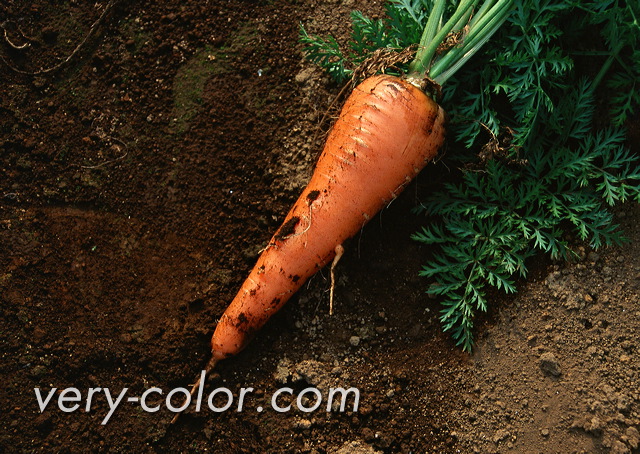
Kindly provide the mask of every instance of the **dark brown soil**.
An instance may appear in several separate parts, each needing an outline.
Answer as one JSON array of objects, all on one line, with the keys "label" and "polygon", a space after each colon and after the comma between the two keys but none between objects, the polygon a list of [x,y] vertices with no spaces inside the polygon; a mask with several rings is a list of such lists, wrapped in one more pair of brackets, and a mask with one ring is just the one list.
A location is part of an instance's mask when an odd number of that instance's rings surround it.
[{"label": "dark brown soil", "polygon": [[[173,426],[163,399],[172,388],[189,386],[208,360],[209,340],[218,318],[306,182],[321,144],[320,120],[339,90],[301,57],[297,36],[300,22],[316,33],[344,36],[352,8],[379,14],[380,2],[351,0],[298,2],[236,1],[178,2],[9,2],[0,4],[0,17],[7,39],[0,33],[0,341],[2,345],[0,409],[0,452],[309,452],[441,452],[639,452],[640,360],[638,356],[640,263],[638,209],[635,205],[620,210],[619,219],[632,241],[627,248],[595,252],[584,250],[584,261],[570,266],[541,262],[515,298],[496,301],[495,309],[480,325],[478,347],[473,355],[463,354],[439,328],[438,301],[425,294],[429,283],[416,275],[428,252],[408,238],[423,223],[410,210],[443,170],[433,164],[396,200],[353,239],[337,269],[336,314],[328,317],[328,272],[318,273],[240,356],[221,362],[206,388],[228,387],[237,396],[243,386],[255,388],[241,412],[188,411]],[[276,412],[269,407],[272,394],[285,385],[299,392],[304,388],[355,387],[361,392],[358,412]],[[105,394],[96,394],[88,412],[85,406],[89,387],[138,397],[153,386],[162,389],[148,403],[162,404],[158,412],[144,412],[139,404],[124,401],[104,425],[109,408]],[[59,391],[72,386],[82,393],[81,409],[67,413],[58,408]],[[58,390],[47,409],[41,413],[34,389]],[[638,121],[629,144],[638,150]]]}]

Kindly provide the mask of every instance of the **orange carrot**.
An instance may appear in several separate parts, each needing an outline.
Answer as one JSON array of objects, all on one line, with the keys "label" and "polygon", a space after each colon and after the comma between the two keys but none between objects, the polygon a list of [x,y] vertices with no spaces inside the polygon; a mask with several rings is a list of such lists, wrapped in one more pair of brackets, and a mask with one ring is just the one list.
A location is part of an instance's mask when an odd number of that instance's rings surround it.
[{"label": "orange carrot", "polygon": [[[339,117],[332,128],[310,181],[263,252],[236,296],[219,320],[211,341],[212,358],[191,390],[192,396],[198,388],[203,377],[221,360],[239,353],[263,326],[313,274],[333,260],[331,271],[332,279],[335,263],[342,254],[344,242],[355,235],[367,222],[400,193],[403,189],[438,152],[445,139],[445,111],[418,87],[427,79],[441,85],[476,53],[505,20],[512,7],[512,0],[484,0],[478,8],[479,0],[460,0],[452,14],[445,20],[448,2],[444,0],[434,0],[413,62],[409,65],[410,77],[402,78],[386,75],[372,76],[356,87],[345,103]],[[449,37],[461,33],[462,39],[453,46],[442,46]],[[333,283],[330,299],[330,312],[333,292]]]},{"label": "orange carrot", "polygon": [[[352,237],[377,213],[400,193],[404,188],[437,153],[445,138],[445,112],[439,105],[407,80],[387,75],[369,77],[356,87],[345,103],[339,117],[331,130],[310,181],[263,252],[234,299],[219,320],[211,341],[212,357],[191,390],[192,397],[202,384],[201,379],[221,360],[239,353],[262,327],[312,275],[342,253],[344,241]],[[176,413],[171,423],[178,419],[180,413]]]},{"label": "orange carrot", "polygon": [[307,186],[259,258],[256,265],[219,321],[211,342],[213,360],[217,361],[236,354],[242,350],[256,333],[313,274],[332,260],[344,241],[355,235],[370,219],[396,196],[436,154],[443,143],[445,134],[445,113],[435,102],[407,80],[387,75],[379,75],[367,79],[356,88],[347,100],[329,135],[312,177]]}]

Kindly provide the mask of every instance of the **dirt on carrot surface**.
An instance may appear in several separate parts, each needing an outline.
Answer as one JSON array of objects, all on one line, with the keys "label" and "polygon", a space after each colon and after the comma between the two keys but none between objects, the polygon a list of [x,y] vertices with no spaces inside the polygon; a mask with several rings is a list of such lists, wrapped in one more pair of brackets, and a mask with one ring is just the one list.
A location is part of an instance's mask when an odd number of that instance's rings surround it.
[{"label": "dirt on carrot surface", "polygon": [[[335,315],[328,316],[329,272],[319,272],[267,325],[240,356],[220,362],[209,377],[198,408],[193,405],[171,426],[171,407],[178,407],[208,360],[209,342],[216,322],[308,180],[328,125],[320,123],[340,89],[302,58],[297,27],[346,40],[351,9],[381,15],[382,3],[368,0],[151,2],[8,2],[0,4],[0,109],[0,341],[1,345],[0,452],[457,453],[640,453],[640,366],[638,336],[640,329],[640,211],[634,203],[620,207],[615,216],[631,241],[625,247],[594,251],[578,246],[581,260],[571,264],[537,261],[514,297],[494,299],[491,312],[479,320],[474,354],[465,354],[439,329],[439,301],[427,293],[429,282],[417,274],[429,251],[408,238],[425,221],[410,211],[446,170],[438,163],[430,165],[399,197],[346,245],[347,252],[336,269]],[[629,146],[639,150],[640,119],[630,123]]]}]

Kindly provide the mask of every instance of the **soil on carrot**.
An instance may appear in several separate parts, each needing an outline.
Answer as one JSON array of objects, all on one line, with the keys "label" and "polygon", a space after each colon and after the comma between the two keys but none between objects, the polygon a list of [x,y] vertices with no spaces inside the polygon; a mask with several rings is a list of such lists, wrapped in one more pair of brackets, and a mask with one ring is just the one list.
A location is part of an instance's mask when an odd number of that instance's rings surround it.
[{"label": "soil on carrot", "polygon": [[[209,341],[216,322],[307,181],[327,126],[320,122],[340,89],[302,58],[297,38],[300,22],[312,32],[346,38],[349,11],[358,8],[373,16],[383,11],[380,2],[366,0],[154,2],[9,2],[0,4],[3,31],[0,35],[0,156],[0,379],[0,452],[13,452],[440,453],[467,452],[571,453],[640,452],[640,365],[638,333],[640,329],[640,212],[635,204],[622,207],[616,215],[631,241],[626,247],[599,251],[579,249],[582,260],[572,264],[537,262],[514,298],[495,297],[490,314],[478,321],[478,346],[472,355],[461,352],[439,328],[439,302],[427,293],[429,282],[416,275],[430,252],[408,238],[426,219],[414,216],[410,210],[446,171],[441,163],[430,165],[406,191],[350,241],[336,272],[335,315],[328,316],[329,272],[319,272],[266,326],[241,355],[221,362],[207,382],[200,412],[192,406],[173,426],[168,405],[180,406],[185,396],[177,388],[189,388],[208,361]],[[351,391],[344,412],[332,388],[358,389],[358,409]],[[640,119],[630,125],[629,145],[639,150]]]}]

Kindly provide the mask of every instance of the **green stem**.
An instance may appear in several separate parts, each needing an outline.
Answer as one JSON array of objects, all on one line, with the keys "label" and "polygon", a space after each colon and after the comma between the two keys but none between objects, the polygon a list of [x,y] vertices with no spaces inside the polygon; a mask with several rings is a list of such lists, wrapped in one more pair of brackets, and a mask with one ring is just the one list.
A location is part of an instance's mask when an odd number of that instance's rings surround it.
[{"label": "green stem", "polygon": [[[441,22],[445,0],[436,0],[421,39],[419,49],[414,60],[409,67],[411,73],[418,78],[428,76],[441,84],[454,74],[461,66],[483,46],[505,21],[512,7],[513,0],[485,0],[472,18],[471,15],[479,0],[461,0],[456,10],[449,20],[440,28],[436,30],[436,24]],[[453,47],[440,56],[436,56],[437,49],[446,39],[449,34],[467,26],[466,34],[461,43]]]},{"label": "green stem", "polygon": [[[623,48],[626,43],[622,42],[617,45],[613,50],[609,56],[600,69],[600,70],[592,82],[592,86],[594,90],[597,88],[602,81],[609,70],[614,61],[614,60],[618,59],[619,55]],[[633,24],[640,29],[640,25],[636,16],[635,12],[631,6],[631,5],[628,1],[626,7],[630,15],[633,19]]]},{"label": "green stem", "polygon": [[[429,67],[439,46],[444,40],[449,33],[453,31],[453,28],[458,22],[467,12],[471,8],[476,4],[478,0],[462,0],[453,15],[431,39],[430,33],[431,33],[430,27],[426,27],[421,38],[418,51],[414,60],[410,65],[410,72],[420,74],[426,75]],[[444,7],[445,0],[436,0],[434,7],[434,11]]]},{"label": "green stem", "polygon": [[494,1],[486,1],[480,8],[476,13],[473,18],[469,24],[469,28],[474,28],[480,18],[482,18],[487,12],[495,3],[496,0],[492,0]]},{"label": "green stem", "polygon": [[592,88],[595,90],[599,85],[602,81],[609,70],[614,61],[618,56],[620,52],[624,46],[624,43],[620,43],[613,51],[609,56],[600,69],[600,70],[594,79],[592,83]]},{"label": "green stem", "polygon": [[640,24],[638,18],[637,18],[634,10],[629,2],[627,2],[627,8],[631,16],[632,18],[633,16],[633,25],[640,28]]},{"label": "green stem", "polygon": [[488,41],[504,22],[511,9],[511,1],[503,1],[496,4],[490,9],[480,15],[480,11],[474,19],[477,19],[470,25],[470,29],[461,46],[453,48],[437,61],[433,65],[430,72],[430,77],[442,84],[449,78],[469,60]]},{"label": "green stem", "polygon": [[[425,49],[435,38],[442,21],[442,17],[445,9],[446,4],[446,0],[436,0],[436,1],[430,14],[419,44],[419,49]],[[418,51],[419,54],[422,51]]]}]

